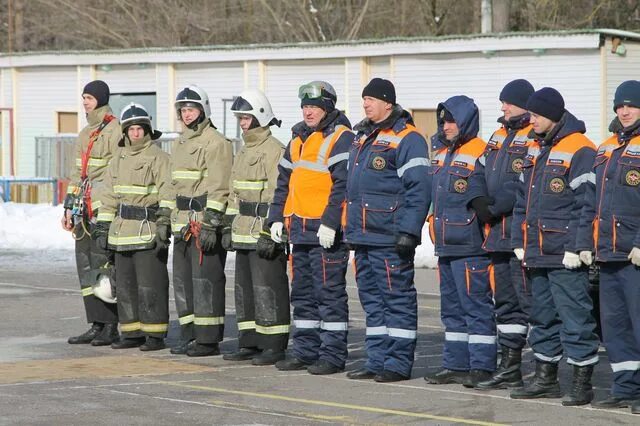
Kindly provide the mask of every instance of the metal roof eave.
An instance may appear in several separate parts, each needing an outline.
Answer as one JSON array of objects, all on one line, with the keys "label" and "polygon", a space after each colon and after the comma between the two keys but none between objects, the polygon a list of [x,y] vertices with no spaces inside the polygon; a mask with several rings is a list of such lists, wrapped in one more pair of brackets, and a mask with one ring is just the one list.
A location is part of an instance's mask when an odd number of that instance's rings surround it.
[{"label": "metal roof eave", "polygon": [[513,51],[564,49],[595,49],[599,47],[602,36],[613,36],[640,41],[640,34],[626,31],[601,29],[597,30],[564,31],[521,33],[487,34],[460,36],[426,37],[414,38],[393,38],[377,40],[340,41],[328,43],[311,43],[256,45],[241,45],[132,49],[118,49],[94,51],[25,52],[12,55],[4,54],[0,55],[0,68],[46,66],[108,65],[150,63],[158,64],[179,63],[226,62],[258,60],[322,59],[397,55]]}]

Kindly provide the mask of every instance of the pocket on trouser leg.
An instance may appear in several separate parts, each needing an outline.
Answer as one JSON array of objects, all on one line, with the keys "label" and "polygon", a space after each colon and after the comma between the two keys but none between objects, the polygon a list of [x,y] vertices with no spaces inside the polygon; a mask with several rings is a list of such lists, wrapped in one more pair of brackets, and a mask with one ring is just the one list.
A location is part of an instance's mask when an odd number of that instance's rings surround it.
[{"label": "pocket on trouser leg", "polygon": [[467,294],[470,295],[481,295],[490,296],[489,293],[495,289],[495,278],[492,266],[490,260],[477,260],[475,261],[469,261],[465,262],[465,275]]},{"label": "pocket on trouser leg", "polygon": [[396,259],[385,259],[384,261],[386,276],[386,283],[389,290],[399,289],[402,290],[412,286],[414,274],[413,268],[414,266],[413,262],[408,262],[404,263]]},{"label": "pocket on trouser leg", "polygon": [[341,285],[345,283],[345,276],[349,258],[349,251],[343,248],[335,251],[323,250],[321,254],[322,260],[322,278],[323,286],[331,287],[332,286]]}]

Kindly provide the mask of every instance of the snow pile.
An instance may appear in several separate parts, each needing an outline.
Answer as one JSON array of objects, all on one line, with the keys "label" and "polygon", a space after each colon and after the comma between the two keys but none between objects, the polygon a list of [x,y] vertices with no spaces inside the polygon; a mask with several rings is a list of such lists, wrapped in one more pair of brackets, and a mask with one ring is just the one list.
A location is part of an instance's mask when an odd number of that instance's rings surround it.
[{"label": "snow pile", "polygon": [[[71,233],[63,230],[60,224],[60,219],[62,215],[62,206],[55,207],[43,204],[0,203],[0,249],[7,250],[73,250],[74,242]],[[428,226],[423,227],[422,244],[416,249],[415,266],[423,268],[436,268],[437,259],[434,255],[434,249],[428,233]],[[228,260],[234,259],[233,255],[229,252]]]},{"label": "snow pile", "polygon": [[62,206],[55,207],[44,204],[23,204],[8,202],[10,203],[0,203],[0,249],[19,250],[52,250],[56,249],[73,250],[74,246],[74,241],[70,233],[62,229],[60,222],[63,212]]}]

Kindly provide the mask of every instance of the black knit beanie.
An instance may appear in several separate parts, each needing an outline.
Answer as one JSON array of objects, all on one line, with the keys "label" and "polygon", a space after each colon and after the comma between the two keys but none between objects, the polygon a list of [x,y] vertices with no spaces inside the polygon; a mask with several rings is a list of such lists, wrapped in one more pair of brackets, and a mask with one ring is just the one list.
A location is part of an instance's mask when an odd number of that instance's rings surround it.
[{"label": "black knit beanie", "polygon": [[84,88],[82,94],[88,94],[94,97],[98,101],[96,108],[98,108],[108,104],[109,103],[110,91],[109,87],[104,81],[100,80],[94,80],[87,84]]},{"label": "black knit beanie", "polygon": [[537,114],[547,118],[556,123],[560,121],[565,111],[565,106],[564,99],[558,91],[552,88],[545,87],[531,94],[526,106],[526,109],[535,114]]},{"label": "black knit beanie", "polygon": [[380,78],[374,78],[364,87],[362,94],[363,99],[366,95],[367,96],[382,100],[391,104],[396,105],[396,95],[395,88],[392,82],[388,80]]},{"label": "black knit beanie", "polygon": [[499,100],[516,106],[521,108],[526,109],[527,102],[530,96],[534,93],[534,89],[530,82],[524,79],[516,79],[506,84],[500,93]]}]

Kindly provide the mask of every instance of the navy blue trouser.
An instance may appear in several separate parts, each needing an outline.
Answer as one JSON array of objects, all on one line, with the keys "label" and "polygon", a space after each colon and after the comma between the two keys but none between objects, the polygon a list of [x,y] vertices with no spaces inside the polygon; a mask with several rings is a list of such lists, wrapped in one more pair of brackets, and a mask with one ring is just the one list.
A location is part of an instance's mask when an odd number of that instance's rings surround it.
[{"label": "navy blue trouser", "polygon": [[494,271],[495,290],[494,294],[495,308],[498,336],[498,343],[512,349],[522,349],[526,343],[531,301],[531,289],[526,277],[526,273],[521,263],[512,252],[492,252],[490,256]]},{"label": "navy blue trouser", "polygon": [[355,254],[356,278],[360,301],[366,315],[366,337],[365,341],[367,356],[365,368],[371,372],[378,373],[386,370],[410,377],[414,359],[417,335],[417,295],[414,285],[414,261],[401,259],[393,247],[356,246]]},{"label": "navy blue trouser", "polygon": [[582,268],[578,270],[570,270],[562,268],[531,268],[529,272],[532,286],[531,329],[529,336],[529,343],[534,352],[534,356],[541,361],[558,363],[562,357],[564,348],[569,364],[581,366],[594,364],[598,362],[598,355],[599,339],[595,333],[596,323],[592,315],[592,301],[588,292],[589,285],[587,268]]},{"label": "navy blue trouser", "polygon": [[291,300],[294,323],[292,355],[301,360],[310,363],[318,359],[327,361],[340,368],[344,368],[347,357],[348,301],[345,276],[350,254],[344,245],[339,245],[328,250],[324,250],[321,246],[294,244],[291,256],[292,261]]},{"label": "navy blue trouser", "polygon": [[439,257],[438,266],[440,281],[441,305],[441,319],[445,327],[445,337],[443,357],[443,368],[458,371],[478,370],[495,371],[497,354],[496,341],[496,327],[494,317],[494,305],[491,286],[491,261],[487,255],[468,257]]},{"label": "navy blue trouser", "polygon": [[613,262],[600,264],[600,310],[604,341],[613,372],[613,379],[612,394],[618,396],[636,398],[640,397],[640,268],[628,262]]}]

